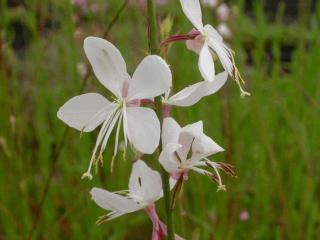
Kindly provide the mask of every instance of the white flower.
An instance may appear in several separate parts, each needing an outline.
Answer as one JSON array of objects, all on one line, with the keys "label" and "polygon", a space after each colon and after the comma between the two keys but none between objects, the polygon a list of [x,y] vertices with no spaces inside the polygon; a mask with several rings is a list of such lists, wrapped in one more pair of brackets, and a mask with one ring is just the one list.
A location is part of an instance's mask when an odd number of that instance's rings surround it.
[{"label": "white flower", "polygon": [[[154,203],[163,196],[161,178],[160,173],[149,168],[143,160],[139,160],[134,163],[129,181],[129,189],[124,191],[112,192],[97,188],[93,188],[90,192],[92,198],[98,206],[107,210],[110,211],[107,215],[100,217],[97,222],[100,223],[111,220],[117,217],[144,209],[150,218],[153,224],[152,239],[162,239],[161,237],[167,235],[167,226],[161,222],[156,212]],[[175,240],[181,240],[182,238],[176,235]],[[170,186],[172,188],[174,184]]]},{"label": "white flower", "polygon": [[[219,183],[218,190],[225,190],[225,186],[223,184],[218,170],[221,169],[225,171],[231,175],[235,175],[231,165],[224,163],[217,163],[209,160],[207,157],[224,150],[210,138],[203,133],[203,125],[201,121],[186,126],[182,128],[179,125],[173,118],[165,118],[163,123],[162,138],[163,151],[160,155],[159,160],[164,169],[171,174],[172,177],[178,180],[181,177],[187,181],[189,171],[192,170],[198,173],[203,174],[208,176]],[[204,167],[209,167],[214,171],[213,173],[203,168]]]},{"label": "white flower", "polygon": [[90,192],[92,198],[96,203],[97,205],[111,212],[104,216],[99,220],[110,220],[125,214],[137,211],[145,208],[155,203],[162,195],[162,184],[161,177],[159,172],[155,171],[148,167],[144,161],[139,160],[133,164],[133,166],[129,181],[129,189],[124,191],[112,192],[97,188],[93,188]]},{"label": "white flower", "polygon": [[169,98],[170,92],[170,90],[166,93],[164,99],[163,97],[163,102],[164,104],[173,105],[177,106],[184,107],[190,106],[196,103],[204,97],[215,93],[225,84],[228,77],[228,73],[225,71],[216,75],[214,81],[210,82],[206,81],[199,82],[195,84],[191,85],[187,87],[170,97]]},{"label": "white flower", "polygon": [[200,34],[192,40],[187,40],[187,47],[192,50],[199,53],[199,60],[198,64],[200,72],[203,78],[207,81],[212,82],[215,76],[215,67],[213,57],[211,53],[210,49],[215,53],[220,60],[223,67],[237,82],[241,90],[242,96],[250,94],[242,89],[240,81],[243,81],[237,68],[235,64],[233,51],[223,42],[223,38],[221,36],[212,26],[208,24],[204,26],[202,22],[202,14],[199,0],[180,0],[182,7],[184,13]]},{"label": "white flower", "polygon": [[[166,92],[171,87],[171,72],[166,62],[160,57],[155,55],[151,55],[144,58],[135,71],[131,79],[128,75],[125,62],[118,49],[109,42],[103,39],[94,37],[87,37],[84,42],[84,49],[95,74],[98,80],[115,96],[111,102],[99,94],[95,93],[89,93],[74,97],[64,104],[58,111],[58,117],[69,126],[84,132],[89,132],[94,130],[98,126],[102,124],[93,152],[87,172],[82,176],[92,178],[91,173],[92,164],[102,159],[102,153],[106,146],[111,133],[117,123],[116,132],[115,144],[113,160],[117,152],[121,123],[123,123],[123,128],[125,144],[127,147],[127,138],[137,150],[143,153],[149,154],[153,153],[159,144],[160,132],[160,123],[154,111],[150,108],[140,107],[141,99],[151,99]],[[98,148],[100,153],[97,158]]]}]

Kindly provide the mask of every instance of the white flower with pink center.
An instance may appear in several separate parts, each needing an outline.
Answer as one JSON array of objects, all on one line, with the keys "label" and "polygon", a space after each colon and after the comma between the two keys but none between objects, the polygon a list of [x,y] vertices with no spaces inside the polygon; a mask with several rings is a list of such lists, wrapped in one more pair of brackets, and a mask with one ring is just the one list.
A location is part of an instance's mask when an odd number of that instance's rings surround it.
[{"label": "white flower with pink center", "polygon": [[[233,51],[225,44],[221,35],[217,32],[215,28],[208,24],[203,26],[202,18],[202,14],[199,0],[180,0],[182,7],[183,12],[190,21],[195,27],[188,35],[182,38],[181,36],[178,40],[187,39],[187,47],[192,50],[198,53],[199,55],[198,67],[202,76],[205,80],[210,82],[214,81],[215,75],[215,66],[213,58],[211,51],[213,51],[220,61],[224,69],[228,72],[230,76],[234,78],[238,84],[241,91],[242,96],[251,95],[242,89],[241,84],[242,79],[238,70],[235,64]],[[173,41],[178,38],[177,37],[174,39],[169,39],[165,43]]]},{"label": "white flower with pink center", "polygon": [[[98,206],[111,212],[99,218],[98,223],[111,220],[123,215],[141,210],[145,210],[153,224],[152,239],[155,240],[159,240],[164,239],[167,234],[167,227],[159,218],[156,212],[155,206],[155,202],[163,196],[161,176],[160,176],[159,172],[155,171],[148,167],[144,161],[139,160],[133,164],[133,166],[129,181],[129,189],[123,191],[111,192],[98,188],[94,188],[90,191],[92,198]],[[184,240],[176,234],[175,239],[178,240]]]},{"label": "white flower with pink center", "polygon": [[[203,133],[203,125],[202,121],[197,122],[186,126],[182,128],[179,125],[173,118],[168,117],[164,119],[162,133],[162,142],[163,150],[159,158],[160,163],[164,168],[174,179],[178,180],[181,178],[188,180],[188,172],[191,170],[201,174],[206,175],[218,183],[218,190],[225,190],[225,187],[222,182],[219,172],[220,168],[229,174],[235,176],[235,174],[231,165],[224,163],[210,161],[208,157],[216,153],[224,151],[224,149],[217,144],[209,137]],[[206,167],[210,168],[212,171],[204,169]]]},{"label": "white flower with pink center", "polygon": [[121,54],[117,48],[109,42],[103,39],[95,37],[87,37],[84,42],[84,50],[89,61],[97,78],[114,96],[112,103],[101,95],[96,93],[87,93],[74,97],[65,103],[59,110],[57,116],[64,122],[71,127],[83,132],[90,132],[100,125],[103,125],[100,129],[92,155],[88,169],[82,177],[92,178],[91,171],[92,165],[102,159],[102,154],[108,142],[112,130],[116,127],[116,133],[113,160],[117,153],[121,124],[123,125],[124,139],[126,147],[128,141],[139,151],[146,154],[152,154],[158,146],[160,137],[160,123],[155,113],[152,109],[139,106],[144,99],[151,99],[164,93],[170,88],[172,79],[171,72],[167,64],[161,57],[154,55],[146,56],[139,65],[131,78],[127,72],[126,64]]}]

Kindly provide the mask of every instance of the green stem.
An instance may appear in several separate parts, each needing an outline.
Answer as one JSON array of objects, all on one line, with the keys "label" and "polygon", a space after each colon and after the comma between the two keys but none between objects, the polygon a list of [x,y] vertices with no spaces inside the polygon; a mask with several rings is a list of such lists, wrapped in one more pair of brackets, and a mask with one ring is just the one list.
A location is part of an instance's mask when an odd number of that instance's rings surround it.
[{"label": "green stem", "polygon": [[[165,204],[166,216],[166,220],[168,236],[168,240],[174,240],[174,231],[172,214],[171,203],[170,188],[169,179],[169,175],[160,165],[161,169],[161,173],[162,179],[163,189]],[[154,0],[148,0],[148,9],[149,31],[149,49],[151,54],[159,54],[158,41],[157,26]],[[159,119],[162,119],[162,105],[161,98],[160,96],[155,99],[156,111]],[[159,152],[161,152],[161,145],[159,145]]]}]

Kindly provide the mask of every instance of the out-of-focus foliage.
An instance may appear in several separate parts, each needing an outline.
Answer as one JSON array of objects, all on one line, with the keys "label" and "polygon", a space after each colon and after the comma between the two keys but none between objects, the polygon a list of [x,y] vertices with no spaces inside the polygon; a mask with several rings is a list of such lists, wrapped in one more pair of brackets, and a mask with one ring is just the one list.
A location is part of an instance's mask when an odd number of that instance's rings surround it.
[{"label": "out-of-focus foliage", "polygon": [[[236,166],[238,179],[224,178],[228,188],[227,192],[216,192],[216,186],[205,177],[193,174],[184,186],[182,195],[174,211],[176,231],[187,239],[317,239],[320,231],[319,187],[320,181],[320,123],[320,28],[320,1],[264,1],[238,1],[229,1],[233,15],[227,22],[233,34],[229,41],[236,52],[236,60],[252,96],[243,100],[239,98],[239,91],[232,80],[216,95],[206,98],[190,109],[173,109],[173,115],[182,125],[204,119],[206,133],[227,150],[214,160],[223,160]],[[123,1],[77,1],[73,4],[68,0],[57,1],[49,0],[12,1],[1,1],[0,14],[0,103],[0,239],[24,239],[30,233],[55,153],[63,136],[65,125],[56,118],[56,111],[71,96],[78,94],[87,64],[82,47],[82,41],[87,35],[102,36]],[[86,169],[97,132],[80,137],[77,131],[70,129],[60,154],[33,239],[150,239],[151,224],[143,212],[131,214],[99,226],[94,223],[97,217],[105,213],[90,200],[89,189],[93,186],[106,187],[110,190],[126,189],[130,170],[130,158],[123,160],[121,153],[116,160],[114,172],[110,174],[110,161],[113,150],[106,151],[104,165],[92,181],[80,180],[80,176]],[[148,51],[146,10],[143,5],[131,4],[124,11],[107,38],[121,50],[131,72]],[[201,80],[197,65],[197,56],[187,50],[184,43],[176,43],[170,47],[167,58],[173,72],[175,91]],[[183,15],[178,1],[169,1],[158,6],[159,19],[162,23],[164,34],[171,29],[172,34],[190,32],[191,25]],[[91,73],[84,92],[96,91],[105,93],[103,88]],[[210,8],[203,8],[205,22],[218,25],[216,16]],[[149,157],[144,158],[154,168],[160,167]],[[157,206],[163,219],[163,201]]]}]

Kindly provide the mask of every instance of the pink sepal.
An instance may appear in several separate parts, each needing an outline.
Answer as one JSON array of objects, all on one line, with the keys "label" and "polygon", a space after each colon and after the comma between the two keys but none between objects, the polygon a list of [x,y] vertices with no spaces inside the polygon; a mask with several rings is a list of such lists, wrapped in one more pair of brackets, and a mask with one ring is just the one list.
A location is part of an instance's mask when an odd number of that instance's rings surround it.
[{"label": "pink sepal", "polygon": [[[165,239],[167,235],[167,227],[159,218],[156,211],[155,206],[156,205],[152,204],[145,208],[145,210],[151,220],[153,224],[152,236],[152,240],[165,240]],[[184,240],[184,239],[177,235],[175,235],[175,240]]]}]

